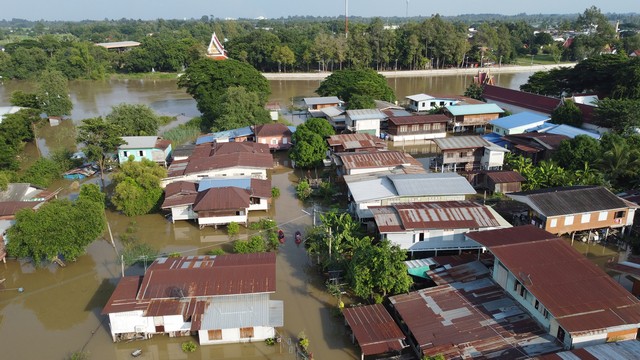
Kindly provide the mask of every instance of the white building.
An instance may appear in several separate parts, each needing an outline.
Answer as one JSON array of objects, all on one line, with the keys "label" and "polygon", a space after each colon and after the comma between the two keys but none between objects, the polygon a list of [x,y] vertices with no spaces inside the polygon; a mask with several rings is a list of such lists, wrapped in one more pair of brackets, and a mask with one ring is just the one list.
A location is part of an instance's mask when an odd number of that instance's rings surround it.
[{"label": "white building", "polygon": [[408,108],[411,110],[416,112],[429,111],[438,108],[458,104],[459,100],[451,98],[440,98],[429,95],[422,93],[418,94],[412,95],[406,97],[409,101]]},{"label": "white building", "polygon": [[504,135],[521,134],[532,128],[544,125],[548,121],[550,121],[550,117],[548,116],[530,112],[521,112],[516,114],[489,121],[489,125],[492,127],[492,131],[500,135]]},{"label": "white building", "polygon": [[345,120],[347,129],[356,133],[365,133],[380,137],[380,122],[386,118],[386,115],[377,109],[360,109],[356,110],[347,110]]},{"label": "white building", "polygon": [[275,337],[275,327],[283,327],[283,302],[269,299],[276,288],[276,253],[256,253],[215,256],[196,256],[156,259],[147,270],[144,276],[126,276],[122,278],[101,314],[108,315],[111,335],[114,342],[140,338],[147,339],[157,334],[167,334],[171,337],[197,335],[201,345],[259,341]]}]

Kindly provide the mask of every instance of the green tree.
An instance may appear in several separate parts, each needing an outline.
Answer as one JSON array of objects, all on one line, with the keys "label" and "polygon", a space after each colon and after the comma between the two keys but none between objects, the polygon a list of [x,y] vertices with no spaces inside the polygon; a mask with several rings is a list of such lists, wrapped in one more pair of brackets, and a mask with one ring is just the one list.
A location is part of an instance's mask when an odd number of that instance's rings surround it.
[{"label": "green tree", "polygon": [[295,161],[297,167],[308,168],[319,165],[325,157],[328,146],[325,138],[334,134],[334,129],[326,120],[318,118],[311,118],[303,124],[299,126],[293,136],[294,146],[290,154],[291,159]]},{"label": "green tree", "polygon": [[467,88],[464,93],[464,96],[474,99],[482,101],[486,101],[483,97],[483,87],[476,83],[471,83]]},{"label": "green tree", "polygon": [[10,103],[15,106],[26,107],[35,109],[39,109],[40,105],[38,101],[37,95],[34,93],[27,93],[21,90],[17,90],[11,93]]},{"label": "green tree", "polygon": [[278,71],[281,70],[280,66],[283,65],[285,73],[287,66],[293,65],[295,62],[295,55],[293,51],[286,45],[283,46],[278,46],[274,51],[273,57],[273,61],[278,62]]},{"label": "green tree", "polygon": [[[11,238],[6,249],[13,255],[19,257],[30,257],[38,264],[48,260],[53,260],[62,256],[66,259],[73,261],[83,254],[87,246],[103,233],[105,226],[105,221],[103,213],[104,203],[96,202],[95,189],[81,191],[77,200],[73,202],[66,200],[55,200],[44,204],[36,211],[29,209],[20,210],[16,215],[16,224],[8,230],[8,238]],[[84,185],[85,186],[96,187],[96,185]]]},{"label": "green tree", "polygon": [[230,59],[223,61],[215,61],[208,59],[202,59],[192,63],[178,81],[178,86],[185,89],[197,102],[197,106],[208,124],[212,124],[214,119],[220,115],[220,109],[221,100],[229,87],[242,86],[248,91],[258,95],[258,106],[264,107],[270,93],[270,87],[266,78],[252,66],[242,62]]},{"label": "green tree", "polygon": [[27,169],[24,172],[20,178],[21,181],[29,183],[46,188],[61,177],[63,170],[60,163],[48,158],[39,158]]},{"label": "green tree", "polygon": [[560,144],[557,151],[553,155],[553,160],[563,167],[572,170],[582,169],[585,163],[592,163],[600,157],[602,151],[599,141],[587,135],[579,135],[572,139],[563,140]]},{"label": "green tree", "polygon": [[598,107],[595,108],[594,112],[596,121],[598,125],[612,129],[616,132],[622,134],[631,133],[635,133],[640,126],[640,100],[632,99],[614,99],[608,98],[598,101]]},{"label": "green tree", "polygon": [[60,72],[56,70],[44,70],[38,78],[38,89],[36,94],[40,109],[50,116],[55,116],[70,115],[73,105],[69,97],[68,82],[67,78]]},{"label": "green tree", "polygon": [[168,175],[165,169],[156,163],[147,159],[143,159],[140,161],[128,161],[120,165],[120,171],[113,175],[113,181],[115,185],[115,189],[111,199],[117,210],[121,211],[128,216],[143,215],[156,210],[159,205],[163,195],[163,190],[160,186],[160,180]]},{"label": "green tree", "polygon": [[348,266],[347,277],[353,291],[356,295],[365,299],[369,299],[373,298],[378,302],[388,295],[392,295],[408,291],[412,283],[412,281],[406,270],[404,263],[406,256],[406,252],[395,245],[392,245],[388,240],[384,240],[377,244],[368,243],[358,248],[355,252]]},{"label": "green tree", "polygon": [[551,117],[551,122],[558,124],[565,124],[577,127],[581,126],[583,121],[582,118],[582,113],[580,109],[573,101],[569,100],[565,100],[563,104],[559,106],[552,112]]},{"label": "green tree", "polygon": [[225,93],[220,99],[220,116],[215,121],[212,127],[212,131],[217,131],[233,129],[248,126],[269,123],[271,120],[269,113],[260,103],[258,95],[254,92],[250,92],[241,86],[236,87],[232,86],[227,89]]},{"label": "green tree", "polygon": [[124,103],[112,107],[111,112],[105,117],[106,121],[112,123],[122,130],[120,136],[151,136],[157,134],[159,123],[159,117],[149,106],[142,104],[124,104]]},{"label": "green tree", "polygon": [[122,132],[121,128],[113,123],[107,122],[101,117],[82,120],[82,124],[78,128],[77,142],[84,144],[84,152],[88,159],[97,163],[100,171],[101,184],[104,189],[104,172],[112,153],[116,151],[117,147],[124,143],[120,135]]},{"label": "green tree", "polygon": [[299,199],[303,201],[309,198],[311,195],[313,191],[309,183],[306,179],[303,179],[299,181],[299,182],[296,186],[296,195]]},{"label": "green tree", "polygon": [[238,236],[240,229],[240,228],[239,224],[235,222],[232,222],[227,225],[227,232],[228,236],[232,239],[234,239]]},{"label": "green tree", "polygon": [[621,141],[615,142],[596,160],[596,166],[604,174],[605,178],[616,190],[620,190],[631,187],[635,184],[640,173],[640,151],[630,146],[628,142],[623,139]]},{"label": "green tree", "polygon": [[[394,92],[388,85],[385,77],[370,69],[346,69],[336,71],[326,78],[320,85],[316,92],[321,96],[336,96],[349,103],[353,97],[362,96],[372,100],[382,100],[392,102],[396,100]],[[362,99],[357,100],[362,102]]]}]

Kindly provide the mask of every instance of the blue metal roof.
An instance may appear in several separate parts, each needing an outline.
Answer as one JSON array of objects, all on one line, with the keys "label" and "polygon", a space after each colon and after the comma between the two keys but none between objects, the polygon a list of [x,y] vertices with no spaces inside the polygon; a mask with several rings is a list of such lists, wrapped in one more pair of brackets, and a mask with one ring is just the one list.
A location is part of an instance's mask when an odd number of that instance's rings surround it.
[{"label": "blue metal roof", "polygon": [[542,133],[547,133],[567,136],[571,138],[574,138],[579,135],[586,135],[595,139],[598,140],[602,137],[600,134],[592,132],[564,124],[558,125],[557,124],[545,123],[544,125],[527,130],[527,132],[532,132],[534,131]]},{"label": "blue metal roof", "polygon": [[485,104],[463,105],[449,105],[445,107],[453,116],[468,115],[486,114],[495,113],[505,113],[498,105],[491,103],[493,104]]},{"label": "blue metal roof", "polygon": [[196,141],[196,145],[213,142],[218,139],[227,138],[231,141],[236,137],[249,136],[254,134],[253,129],[249,126],[241,128],[228,130],[207,134],[199,137]]},{"label": "blue metal roof", "polygon": [[231,187],[236,187],[244,189],[251,189],[251,178],[237,178],[235,179],[205,179],[201,180],[198,186],[198,191],[200,192],[205,191],[212,188]]},{"label": "blue metal roof", "polygon": [[287,126],[287,127],[291,132],[292,134],[296,132],[297,128],[297,126]]},{"label": "blue metal roof", "polygon": [[505,146],[508,142],[504,140],[502,140],[502,135],[501,135],[494,132],[493,133],[487,134],[482,136],[485,140],[501,147],[505,147]]},{"label": "blue metal roof", "polygon": [[506,129],[510,129],[524,126],[533,125],[542,121],[550,120],[550,116],[541,115],[536,113],[528,112],[522,112],[517,114],[516,114],[489,121],[489,124],[500,127]]}]

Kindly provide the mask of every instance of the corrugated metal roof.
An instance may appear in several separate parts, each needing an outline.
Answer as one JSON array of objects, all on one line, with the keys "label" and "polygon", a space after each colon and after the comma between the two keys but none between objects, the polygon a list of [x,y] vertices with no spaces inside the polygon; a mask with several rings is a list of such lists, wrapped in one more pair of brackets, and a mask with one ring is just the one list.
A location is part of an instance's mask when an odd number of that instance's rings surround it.
[{"label": "corrugated metal roof", "polygon": [[453,116],[470,115],[488,114],[501,113],[505,112],[498,105],[494,104],[474,104],[472,105],[449,105],[445,107],[447,111],[451,113]]},{"label": "corrugated metal roof", "polygon": [[212,188],[229,187],[236,187],[249,190],[251,187],[251,178],[239,178],[229,179],[225,178],[221,179],[213,178],[205,178],[200,181],[198,185],[198,192],[202,192]]},{"label": "corrugated metal roof", "polygon": [[543,189],[539,190],[511,193],[506,195],[517,201],[524,202],[529,205],[541,214],[548,217],[561,215],[583,213],[598,211],[628,208],[628,205],[619,197],[610,192],[609,190],[601,186],[574,186],[570,187],[560,187]]},{"label": "corrugated metal roof", "polygon": [[324,114],[329,117],[335,117],[341,115],[345,113],[345,109],[344,109],[340,107],[333,106],[331,107],[325,107],[319,110]]},{"label": "corrugated metal roof", "polygon": [[496,227],[502,225],[485,206],[466,200],[464,201],[422,202],[412,203],[401,203],[388,206],[370,207],[379,233],[402,232],[407,230],[422,229],[454,229]]},{"label": "corrugated metal roof", "polygon": [[370,134],[362,133],[354,133],[350,134],[345,134],[331,135],[327,140],[329,146],[334,147],[338,146],[342,147],[345,151],[366,148],[377,148],[382,149],[386,148],[386,144],[384,140],[378,138]]},{"label": "corrugated metal roof", "polygon": [[354,110],[347,110],[346,113],[349,118],[354,121],[376,119],[381,120],[386,118],[386,115],[381,112],[380,110],[376,109],[358,109]]},{"label": "corrugated metal roof", "polygon": [[543,113],[551,114],[560,103],[560,99],[534,94],[492,85],[484,85],[483,97],[487,99],[497,101]]},{"label": "corrugated metal roof", "polygon": [[195,200],[197,196],[197,184],[193,182],[182,181],[178,181],[168,184],[165,188],[165,197],[161,208],[165,209],[177,206],[182,206],[192,204]]},{"label": "corrugated metal roof", "polygon": [[549,121],[550,117],[545,115],[541,115],[536,113],[526,112],[522,112],[517,114],[512,115],[489,121],[489,124],[503,128],[510,129],[525,126],[531,126],[542,121]]},{"label": "corrugated metal roof", "polygon": [[200,330],[228,329],[250,327],[262,326],[266,327],[270,326],[270,302],[268,294],[247,294],[243,295],[233,295],[216,297],[211,300],[204,313],[201,323]]},{"label": "corrugated metal roof", "polygon": [[564,124],[559,125],[547,123],[545,125],[537,128],[529,129],[526,131],[535,131],[541,133],[546,133],[566,136],[570,138],[574,138],[579,135],[585,135],[593,138],[597,140],[601,139],[601,135],[597,133],[585,130],[568,125]]},{"label": "corrugated metal roof", "polygon": [[[417,342],[417,346],[426,355],[433,356],[441,354],[446,358],[491,358],[522,359],[562,349],[561,344],[552,336],[547,334],[517,303],[489,278],[488,272],[474,272],[475,267],[463,266],[449,269],[445,272],[460,273],[457,277],[440,272],[443,280],[449,279],[454,282],[405,294],[390,297],[391,304],[396,310]],[[538,346],[526,346],[534,342]]]},{"label": "corrugated metal roof", "polygon": [[307,106],[317,105],[332,104],[338,104],[343,103],[338,97],[334,96],[329,96],[327,97],[310,97],[304,98],[304,101]]},{"label": "corrugated metal roof", "polygon": [[142,44],[140,42],[132,41],[120,41],[118,42],[109,42],[97,43],[94,45],[99,46],[100,46],[108,49],[126,47],[134,47],[139,46]]},{"label": "corrugated metal roof", "polygon": [[352,330],[357,341],[364,355],[370,355],[383,354],[394,351],[401,351],[404,347],[403,342],[405,336],[394,321],[382,304],[374,304],[376,305],[360,306],[343,309],[343,314],[347,323]]},{"label": "corrugated metal roof", "polygon": [[213,142],[218,139],[234,139],[237,137],[245,137],[250,136],[254,134],[253,130],[251,126],[234,129],[217,132],[204,135],[198,137],[196,141],[196,145]]},{"label": "corrugated metal roof", "polygon": [[[506,233],[515,237],[516,241],[488,246],[489,250],[553,316],[565,331],[575,334],[598,331],[611,327],[640,324],[640,301],[632,295],[602,270],[573,248],[564,240],[549,233],[545,234],[530,227],[518,227],[509,229],[489,230],[482,233],[469,233],[469,237],[479,242],[478,237],[495,237],[488,243],[497,243],[496,238],[505,240],[509,237]],[[519,236],[530,237],[533,231],[537,232],[535,241],[516,240]]]},{"label": "corrugated metal roof", "polygon": [[640,359],[640,342],[636,340],[625,341],[611,342],[604,344],[589,346],[582,348],[559,352],[555,354],[544,355],[537,358],[540,360],[599,360],[597,359],[606,360]]},{"label": "corrugated metal roof", "polygon": [[430,195],[434,196],[443,195],[469,195],[477,193],[471,185],[465,178],[455,173],[428,173],[426,174],[407,174],[389,175],[388,177],[392,182],[400,196],[407,196]]},{"label": "corrugated metal roof", "polygon": [[416,160],[409,154],[398,151],[380,151],[378,152],[370,152],[348,153],[335,154],[341,158],[341,160],[345,169],[378,168],[384,168],[404,166],[409,166],[423,169],[421,163]]},{"label": "corrugated metal roof", "polygon": [[503,183],[522,182],[527,181],[522,175],[515,171],[501,170],[497,170],[495,171],[483,171],[482,173],[492,180],[494,183],[498,184]]},{"label": "corrugated metal roof", "polygon": [[491,144],[480,136],[452,136],[454,137],[440,138],[433,140],[436,144],[441,150],[468,149],[485,147]]},{"label": "corrugated metal roof", "polygon": [[203,211],[224,210],[236,211],[236,210],[249,208],[250,204],[250,197],[249,191],[235,187],[222,187],[218,188],[212,188],[198,193],[195,202],[194,200],[193,210],[197,212]]},{"label": "corrugated metal roof", "polygon": [[147,149],[156,147],[156,141],[158,140],[158,136],[123,136],[122,139],[125,143],[119,146],[120,149]]},{"label": "corrugated metal roof", "polygon": [[467,233],[466,236],[486,247],[499,246],[513,244],[547,240],[556,238],[556,235],[550,233],[533,225],[523,225],[525,226],[520,226],[502,229],[499,231],[476,231]]},{"label": "corrugated metal roof", "polygon": [[345,178],[348,187],[353,199],[357,203],[365,202],[369,200],[391,198],[398,195],[392,182],[386,177],[382,177],[378,178],[370,178],[364,181],[353,182]]},{"label": "corrugated metal roof", "polygon": [[125,312],[137,310],[145,310],[148,306],[149,300],[141,302],[136,299],[136,296],[143,278],[142,276],[126,276],[121,278],[102,311],[103,315],[111,313]]},{"label": "corrugated metal roof", "polygon": [[260,137],[269,136],[277,136],[290,137],[292,133],[289,128],[285,125],[281,123],[266,123],[268,124],[257,125],[255,128],[255,135]]}]

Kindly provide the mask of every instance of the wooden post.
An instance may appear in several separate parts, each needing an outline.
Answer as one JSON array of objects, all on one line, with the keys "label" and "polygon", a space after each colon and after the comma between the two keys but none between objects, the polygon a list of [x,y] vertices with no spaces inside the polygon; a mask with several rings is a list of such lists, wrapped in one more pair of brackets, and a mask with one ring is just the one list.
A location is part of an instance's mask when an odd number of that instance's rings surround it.
[{"label": "wooden post", "polygon": [[121,255],[121,271],[122,277],[126,276],[124,274],[124,257],[125,256]]}]

